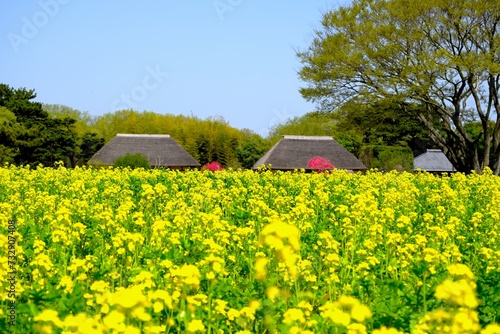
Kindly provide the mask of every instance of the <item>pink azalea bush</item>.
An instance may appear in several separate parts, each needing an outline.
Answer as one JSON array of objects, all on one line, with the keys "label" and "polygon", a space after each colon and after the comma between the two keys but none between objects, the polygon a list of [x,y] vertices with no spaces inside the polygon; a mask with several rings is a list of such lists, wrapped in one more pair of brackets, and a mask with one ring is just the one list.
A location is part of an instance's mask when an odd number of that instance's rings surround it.
[{"label": "pink azalea bush", "polygon": [[317,156],[309,160],[307,167],[312,169],[317,172],[322,172],[334,169],[335,167],[329,160],[323,157]]},{"label": "pink azalea bush", "polygon": [[224,169],[220,163],[216,161],[214,161],[209,163],[208,163],[203,166],[202,169],[203,170],[215,171],[219,171],[224,170]]}]

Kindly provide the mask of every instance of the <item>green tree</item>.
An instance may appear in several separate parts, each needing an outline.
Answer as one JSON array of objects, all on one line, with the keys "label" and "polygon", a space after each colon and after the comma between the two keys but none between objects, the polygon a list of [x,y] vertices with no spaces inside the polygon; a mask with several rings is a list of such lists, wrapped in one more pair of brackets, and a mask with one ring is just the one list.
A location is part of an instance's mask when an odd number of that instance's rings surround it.
[{"label": "green tree", "polygon": [[70,118],[75,120],[74,129],[78,137],[83,137],[85,133],[89,132],[93,132],[93,126],[96,118],[91,116],[88,112],[78,110],[65,105],[57,104],[42,104],[42,109],[47,112],[50,118],[62,119],[66,118]]},{"label": "green tree", "polygon": [[74,157],[70,157],[72,160],[72,166],[74,166],[85,163],[101,148],[103,147],[105,143],[104,138],[98,137],[96,133],[90,132],[85,132],[81,138],[80,138],[78,154]]},{"label": "green tree", "polygon": [[150,166],[148,158],[141,154],[137,153],[138,154],[132,154],[128,153],[123,156],[116,159],[114,163],[114,167],[122,167],[139,168],[150,169]]},{"label": "green tree", "polygon": [[[319,103],[321,110],[332,111],[353,98],[369,103],[382,99],[396,104],[407,113],[412,113],[427,130],[432,141],[443,151],[458,170],[466,172],[474,170],[480,173],[485,166],[492,168],[495,174],[500,174],[500,38],[500,0],[478,0],[441,1],[427,0],[415,1],[399,0],[353,0],[351,5],[327,12],[323,15],[322,28],[317,31],[309,49],[297,53],[303,65],[298,75],[309,85],[301,89],[301,93],[307,100]],[[473,110],[473,119],[481,123],[481,135],[474,139],[464,128],[470,110]],[[415,104],[424,106],[421,108],[412,108]],[[435,118],[440,120],[437,128]]]},{"label": "green tree", "polygon": [[376,168],[385,171],[395,170],[402,171],[413,171],[413,163],[414,157],[413,153],[409,147],[404,145],[396,145],[392,146],[367,144],[362,146],[360,155],[360,159],[368,168]]},{"label": "green tree", "polygon": [[15,117],[15,122],[12,118],[9,124],[4,122],[0,131],[4,133],[10,133],[10,140],[5,142],[3,150],[10,152],[10,157],[16,164],[40,164],[51,166],[59,160],[65,160],[68,154],[74,151],[76,147],[75,134],[73,130],[75,120],[70,118],[54,119],[50,118],[47,112],[43,110],[41,103],[32,101],[36,96],[34,90],[28,90],[24,88],[14,89],[5,84],[0,84],[0,106],[10,111]]},{"label": "green tree", "polygon": [[270,141],[263,138],[257,134],[248,131],[247,135],[236,149],[236,153],[238,160],[243,168],[249,169],[269,150],[270,146]]},{"label": "green tree", "polygon": [[213,146],[211,142],[206,134],[202,133],[197,137],[196,144],[197,151],[198,161],[201,165],[204,165],[210,162],[214,161],[213,156]]},{"label": "green tree", "polygon": [[[43,110],[47,112],[50,118],[55,120],[61,125],[65,126],[72,135],[75,143],[67,142],[66,145],[73,148],[63,152],[64,160],[68,162],[71,167],[84,164],[104,145],[104,138],[98,136],[96,131],[94,128],[95,118],[91,116],[88,112],[83,112],[64,105],[56,104],[43,104],[42,106]],[[69,125],[68,122],[74,123]],[[74,120],[70,121],[68,119]]]},{"label": "green tree", "polygon": [[17,122],[16,116],[10,111],[4,107],[0,107],[0,164],[9,163],[14,162],[14,159],[18,153],[17,142],[17,137],[23,132],[23,128]]},{"label": "green tree", "polygon": [[[380,168],[386,170],[396,169],[409,171],[413,169],[413,157],[425,152],[427,148],[432,148],[433,144],[429,137],[429,132],[423,127],[418,119],[414,117],[414,113],[408,113],[401,109],[398,104],[395,104],[381,100],[375,103],[367,104],[350,102],[345,104],[334,114],[338,117],[338,127],[344,132],[354,132],[362,139],[359,148],[359,157],[368,168]],[[414,105],[413,108],[421,108],[421,106]],[[435,127],[439,127],[438,121]],[[384,158],[389,160],[384,162]]]},{"label": "green tree", "polygon": [[62,161],[68,164],[68,159],[76,154],[77,148],[77,137],[74,131],[74,124],[77,121],[71,118],[58,119],[48,118],[43,121],[39,136],[41,144],[30,149],[29,154],[29,160],[49,166],[53,166],[57,161]]},{"label": "green tree", "polygon": [[[380,100],[372,104],[354,103],[348,103],[343,105],[335,114],[338,119],[338,127],[344,131],[352,130],[357,132],[362,135],[363,144],[369,143],[390,146],[408,146],[415,152],[425,150],[428,145],[433,145],[429,142],[429,133],[422,125],[418,119],[414,116],[415,112],[410,113],[406,112],[411,106],[407,106],[403,111],[398,104],[394,104],[390,102]],[[422,107],[414,105],[413,108],[417,109]],[[439,122],[434,126],[439,127]]]},{"label": "green tree", "polygon": [[295,117],[275,126],[270,129],[269,138],[279,139],[284,135],[314,135],[335,136],[337,132],[337,120],[334,115],[317,112],[311,112],[299,117]]}]

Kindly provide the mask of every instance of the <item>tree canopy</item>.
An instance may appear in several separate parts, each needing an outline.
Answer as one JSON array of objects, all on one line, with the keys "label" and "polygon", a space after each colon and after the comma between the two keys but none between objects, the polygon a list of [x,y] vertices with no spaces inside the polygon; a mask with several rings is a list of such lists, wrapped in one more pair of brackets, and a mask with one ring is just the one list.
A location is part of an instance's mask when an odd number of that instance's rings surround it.
[{"label": "tree canopy", "polygon": [[53,166],[57,161],[62,161],[71,168],[86,163],[103,145],[118,133],[145,134],[169,134],[194,157],[202,165],[216,161],[224,167],[251,167],[270,146],[269,141],[247,129],[240,130],[232,127],[221,117],[211,117],[203,120],[193,116],[162,114],[149,111],[121,110],[99,116],[92,116],[87,112],[83,112],[60,104],[43,104],[33,101],[36,97],[34,90],[16,89],[0,83],[0,164],[7,163]]},{"label": "tree canopy", "polygon": [[[382,99],[390,102],[419,121],[429,132],[429,136],[438,148],[442,150],[459,171],[468,172],[472,170],[479,172],[486,166],[491,167],[496,175],[500,174],[500,106],[499,99],[500,77],[500,0],[461,0],[457,1],[437,0],[408,1],[404,0],[353,0],[352,4],[324,13],[321,28],[317,30],[309,49],[297,53],[303,65],[298,74],[308,85],[300,90],[303,97],[318,104],[321,111],[334,111],[347,102],[355,100],[359,103],[373,103]],[[481,126],[479,135],[474,136],[466,129],[469,122],[478,122]]]},{"label": "tree canopy", "polygon": [[8,162],[20,164],[40,164],[52,167],[57,161],[64,160],[75,153],[77,149],[77,140],[74,130],[75,120],[69,117],[53,118],[43,109],[41,103],[33,101],[36,96],[34,90],[28,90],[24,88],[14,89],[5,84],[0,84],[0,136],[2,140],[0,147],[1,155],[0,159],[2,163]]}]

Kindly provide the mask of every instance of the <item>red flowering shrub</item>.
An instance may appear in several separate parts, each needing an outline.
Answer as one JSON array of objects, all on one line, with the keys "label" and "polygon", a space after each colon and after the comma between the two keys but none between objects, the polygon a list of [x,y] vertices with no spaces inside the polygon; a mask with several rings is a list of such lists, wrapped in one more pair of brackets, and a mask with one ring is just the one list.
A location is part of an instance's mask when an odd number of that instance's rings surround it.
[{"label": "red flowering shrub", "polygon": [[216,161],[214,161],[209,163],[208,163],[203,166],[202,169],[203,170],[216,171],[220,171],[225,169]]},{"label": "red flowering shrub", "polygon": [[318,156],[315,157],[309,160],[307,167],[312,169],[317,172],[322,172],[334,169],[335,167],[328,159]]}]

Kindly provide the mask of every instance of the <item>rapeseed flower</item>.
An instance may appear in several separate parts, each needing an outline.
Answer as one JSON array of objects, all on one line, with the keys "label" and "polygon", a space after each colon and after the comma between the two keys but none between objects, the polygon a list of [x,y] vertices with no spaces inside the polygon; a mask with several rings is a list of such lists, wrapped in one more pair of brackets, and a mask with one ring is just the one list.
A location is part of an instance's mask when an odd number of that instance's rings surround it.
[{"label": "rapeseed flower", "polygon": [[464,309],[457,311],[454,316],[452,322],[452,326],[451,333],[477,333],[481,328],[479,324],[479,320],[478,317],[477,312],[469,309]]},{"label": "rapeseed flower", "polygon": [[290,325],[296,322],[300,323],[301,324],[305,324],[306,321],[302,310],[298,308],[291,308],[286,311],[283,316],[283,323]]},{"label": "rapeseed flower", "polygon": [[57,287],[59,288],[63,288],[64,292],[69,294],[73,292],[74,285],[75,285],[71,277],[67,276],[63,276],[60,281]]},{"label": "rapeseed flower", "polygon": [[358,322],[363,322],[368,319],[372,317],[372,313],[368,307],[362,304],[358,303],[358,304],[353,305],[351,309],[351,314],[350,312],[352,319],[353,319]]},{"label": "rapeseed flower", "polygon": [[327,319],[336,324],[343,325],[341,326],[347,327],[351,322],[351,318],[349,313],[345,312],[340,308],[339,308],[337,304],[332,302],[328,302],[319,308],[320,314],[324,319]]},{"label": "rapeseed flower", "polygon": [[90,290],[102,293],[108,291],[110,284],[107,282],[100,280],[99,281],[95,281],[90,287]]},{"label": "rapeseed flower", "polygon": [[258,257],[255,262],[254,269],[255,267],[255,275],[257,280],[261,280],[265,278],[267,275],[267,271],[266,267],[269,261],[268,260],[268,259],[262,257]]},{"label": "rapeseed flower", "polygon": [[277,297],[280,296],[280,290],[277,286],[274,286],[267,288],[266,293],[267,298],[270,300],[274,302]]},{"label": "rapeseed flower", "polygon": [[472,280],[474,279],[474,275],[468,266],[467,266],[463,264],[455,264],[447,267],[449,274],[455,277],[459,278],[463,278],[468,280]]},{"label": "rapeseed flower", "polygon": [[56,326],[56,327],[61,328],[63,327],[63,323],[59,317],[58,312],[54,310],[49,309],[45,309],[47,310],[44,310],[36,316],[35,315],[34,321],[39,322],[47,322],[51,323]]},{"label": "rapeseed flower", "polygon": [[144,289],[145,288],[150,288],[155,287],[155,284],[153,280],[153,274],[147,271],[141,271],[138,275],[131,279],[131,280],[134,284],[139,285]]},{"label": "rapeseed flower", "polygon": [[233,308],[229,308],[229,309],[226,314],[227,314],[227,318],[231,321],[232,321],[239,317],[241,314],[239,310]]},{"label": "rapeseed flower", "polygon": [[119,332],[121,332],[125,331],[126,327],[125,323],[125,315],[117,310],[113,310],[103,318],[103,324],[105,325],[107,329],[115,330]]},{"label": "rapeseed flower", "polygon": [[347,334],[367,334],[367,330],[365,325],[357,323],[352,323],[347,326]]},{"label": "rapeseed flower", "polygon": [[249,306],[244,307],[239,311],[240,315],[240,317],[245,317],[251,320],[255,320],[255,315],[256,311],[260,308],[260,303],[256,300],[250,302]]},{"label": "rapeseed flower", "polygon": [[480,334],[500,334],[500,325],[498,324],[490,324],[485,327],[485,328],[481,330]]},{"label": "rapeseed flower", "polygon": [[301,328],[296,326],[292,326],[288,331],[289,334],[314,334],[314,332],[309,330],[305,330]]},{"label": "rapeseed flower", "polygon": [[132,309],[138,306],[148,306],[149,303],[146,297],[142,292],[142,287],[138,286],[133,286],[129,288],[122,288],[118,291],[112,294],[108,298],[110,306],[118,306],[124,309]]},{"label": "rapeseed flower", "polygon": [[87,334],[85,333],[94,334],[102,334],[104,331],[104,325],[94,318],[90,317],[83,313],[80,313],[76,315],[68,315],[64,320],[64,328],[70,330],[68,331],[72,333],[76,333]]},{"label": "rapeseed flower", "polygon": [[476,297],[475,290],[475,284],[466,280],[462,279],[457,281],[453,281],[449,279],[447,279],[443,282],[436,288],[435,295],[438,300],[443,300],[449,303],[454,305],[461,306],[473,309],[478,306],[478,301]]},{"label": "rapeseed flower", "polygon": [[185,264],[180,267],[181,268],[175,269],[170,270],[172,276],[176,278],[178,284],[183,284],[189,286],[193,288],[197,288],[200,283],[200,279],[201,275],[199,269],[195,265]]},{"label": "rapeseed flower", "polygon": [[150,314],[146,312],[145,308],[142,306],[137,306],[130,312],[131,316],[142,321],[143,322],[149,322],[152,318]]},{"label": "rapeseed flower", "polygon": [[216,299],[215,302],[216,306],[215,307],[215,311],[220,314],[224,316],[226,315],[226,310],[228,307],[228,303],[225,301],[220,299]]},{"label": "rapeseed flower", "polygon": [[383,326],[378,329],[373,330],[372,333],[373,334],[402,334],[404,333],[394,328],[390,327]]}]

